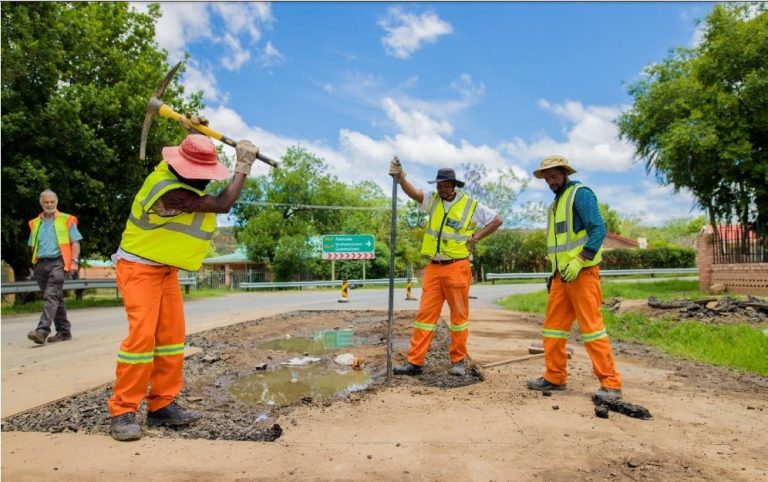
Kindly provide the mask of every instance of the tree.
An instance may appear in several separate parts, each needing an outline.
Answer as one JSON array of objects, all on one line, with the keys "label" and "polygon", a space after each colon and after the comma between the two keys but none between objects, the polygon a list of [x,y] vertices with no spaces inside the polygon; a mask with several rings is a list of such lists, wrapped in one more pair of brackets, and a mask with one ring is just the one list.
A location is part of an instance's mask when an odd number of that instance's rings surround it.
[{"label": "tree", "polygon": [[484,165],[473,163],[463,163],[465,186],[462,190],[497,212],[507,227],[518,226],[534,223],[543,219],[541,206],[537,204],[527,204],[521,208],[515,208],[515,202],[528,186],[528,180],[517,175],[513,169],[509,168],[499,169],[492,173]]},{"label": "tree", "polygon": [[[147,145],[148,160],[138,160],[140,137],[147,101],[168,70],[167,54],[154,45],[155,23],[160,14],[159,7],[153,4],[147,14],[135,12],[127,3],[3,2],[2,13],[2,256],[13,268],[18,280],[25,277],[31,264],[30,252],[26,246],[28,234],[27,221],[40,213],[38,197],[42,189],[51,188],[58,194],[60,210],[77,215],[83,236],[82,256],[109,255],[116,249],[134,196],[146,176],[159,160],[162,146],[177,144],[184,136],[182,129],[167,121],[154,121]],[[200,110],[200,95],[182,100],[183,88],[174,79],[163,100],[176,110],[184,112]]]},{"label": "tree", "polygon": [[[291,147],[282,158],[280,168],[271,170],[268,174],[249,181],[245,193],[245,199],[235,209],[237,239],[245,246],[249,259],[269,261],[279,280],[297,276],[306,278],[317,277],[329,278],[332,263],[320,259],[320,251],[315,242],[321,235],[336,234],[374,234],[376,241],[376,261],[370,263],[370,276],[386,276],[388,272],[388,254],[385,266],[380,262],[384,249],[379,249],[389,244],[389,217],[388,202],[377,185],[369,181],[348,185],[329,175],[323,160],[302,148]],[[362,269],[362,261],[336,262],[337,270],[352,273]]]},{"label": "tree", "polygon": [[609,205],[604,203],[599,203],[599,209],[602,216],[605,222],[607,231],[613,233],[617,234],[621,234],[621,225],[622,223],[620,214],[616,211],[609,207]]},{"label": "tree", "polygon": [[653,171],[662,183],[674,186],[675,190],[686,188],[692,192],[701,207],[705,209],[713,226],[720,220],[738,219],[744,226],[753,221],[768,223],[768,70],[765,65],[768,54],[768,14],[764,3],[716,5],[705,20],[703,40],[696,48],[677,48],[662,63],[649,66],[645,69],[647,78],[629,85],[629,92],[634,98],[634,106],[618,119],[620,136],[634,144],[637,155],[644,159],[648,172]]}]

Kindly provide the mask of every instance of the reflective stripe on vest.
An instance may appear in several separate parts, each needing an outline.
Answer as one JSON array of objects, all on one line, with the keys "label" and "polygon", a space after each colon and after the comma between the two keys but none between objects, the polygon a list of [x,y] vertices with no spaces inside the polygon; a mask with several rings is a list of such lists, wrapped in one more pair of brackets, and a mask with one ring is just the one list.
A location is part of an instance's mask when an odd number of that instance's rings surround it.
[{"label": "reflective stripe on vest", "polygon": [[[71,242],[69,234],[69,228],[73,225],[77,225],[77,217],[57,211],[54,214],[54,230],[59,248],[63,259],[65,271],[70,271],[72,259]],[[32,256],[32,264],[36,263],[38,259],[37,255],[38,251],[38,235],[42,222],[43,212],[28,222],[29,227],[32,234],[33,251]]]},{"label": "reflective stripe on vest", "polygon": [[[547,251],[553,272],[564,266],[581,252],[588,239],[588,234],[584,228],[578,232],[573,232],[573,207],[576,193],[583,185],[579,183],[569,186],[563,194],[549,208],[547,212]],[[585,260],[583,267],[598,265],[601,260],[602,246],[591,260]]]},{"label": "reflective stripe on vest", "polygon": [[462,193],[457,194],[458,198],[446,213],[438,193],[434,192],[430,202],[429,216],[426,222],[421,251],[422,255],[433,256],[438,253],[456,259],[466,258],[470,254],[466,244],[474,232],[476,226],[471,219],[477,204],[477,201]]},{"label": "reflective stripe on vest", "polygon": [[168,217],[159,216],[150,209],[167,191],[182,188],[204,197],[204,192],[181,182],[169,169],[166,162],[162,161],[148,177],[134,199],[120,246],[125,251],[153,261],[191,271],[198,271],[208,250],[216,227],[216,217],[214,213],[183,213]]}]

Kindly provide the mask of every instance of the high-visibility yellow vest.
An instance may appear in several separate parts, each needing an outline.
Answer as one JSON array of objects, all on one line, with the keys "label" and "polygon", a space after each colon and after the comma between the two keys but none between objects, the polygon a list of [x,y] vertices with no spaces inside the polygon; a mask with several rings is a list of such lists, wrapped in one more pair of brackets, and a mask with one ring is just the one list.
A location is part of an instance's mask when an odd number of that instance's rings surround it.
[{"label": "high-visibility yellow vest", "polygon": [[451,258],[458,259],[469,257],[470,253],[467,247],[467,242],[476,229],[476,223],[471,221],[476,207],[477,201],[462,193],[457,193],[458,199],[452,204],[447,213],[445,212],[442,200],[435,191],[429,202],[429,216],[426,222],[421,251],[422,255],[433,256],[438,253]]},{"label": "high-visibility yellow vest", "polygon": [[163,217],[151,211],[151,207],[162,195],[171,190],[183,188],[204,197],[204,192],[181,182],[169,169],[168,164],[162,160],[155,169],[147,178],[133,201],[130,214],[123,233],[120,247],[125,251],[155,262],[177,267],[189,271],[196,271],[200,269],[203,260],[208,251],[216,226],[216,217],[214,213],[182,213],[175,216]]},{"label": "high-visibility yellow vest", "polygon": [[[547,251],[553,272],[564,267],[581,252],[588,239],[587,231],[583,229],[578,232],[573,232],[573,206],[577,190],[584,187],[581,183],[570,185],[549,208],[547,212],[548,219],[547,226]],[[583,267],[598,265],[601,260],[602,246],[591,260],[585,260]]]},{"label": "high-visibility yellow vest", "polygon": [[[77,219],[75,216],[56,211],[54,215],[54,229],[58,245],[62,255],[65,271],[70,271],[72,259],[71,243],[69,233],[69,228],[73,225],[77,225]],[[32,256],[32,264],[38,262],[38,234],[42,222],[43,212],[36,217],[28,222],[29,227],[32,234],[33,251]]]}]

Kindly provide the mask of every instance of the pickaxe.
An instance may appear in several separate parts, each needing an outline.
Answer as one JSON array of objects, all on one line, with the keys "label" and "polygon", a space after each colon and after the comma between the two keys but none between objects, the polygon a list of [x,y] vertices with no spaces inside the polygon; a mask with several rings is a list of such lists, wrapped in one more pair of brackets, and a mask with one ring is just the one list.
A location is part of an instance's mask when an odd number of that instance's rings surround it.
[{"label": "pickaxe", "polygon": [[[178,62],[165,77],[156,90],[153,96],[148,102],[141,136],[140,153],[140,159],[145,159],[146,155],[146,145],[149,129],[155,115],[178,121],[183,116],[161,101],[167,88],[182,63]],[[193,123],[188,121],[189,125],[200,133],[213,138],[233,147],[236,147],[237,143],[233,139],[203,125]],[[279,166],[276,161],[265,155],[256,148],[256,158],[274,167]]]}]

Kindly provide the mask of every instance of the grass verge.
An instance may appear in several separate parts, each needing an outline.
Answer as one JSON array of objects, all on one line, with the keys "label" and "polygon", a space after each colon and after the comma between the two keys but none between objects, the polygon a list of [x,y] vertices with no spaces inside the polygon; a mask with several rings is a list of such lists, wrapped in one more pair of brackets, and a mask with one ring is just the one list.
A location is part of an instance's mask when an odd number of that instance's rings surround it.
[{"label": "grass verge", "polygon": [[[616,314],[603,310],[605,325],[612,339],[647,344],[675,356],[762,375],[768,375],[768,337],[760,329],[744,324],[725,325],[692,321],[677,321],[671,318],[651,319],[639,313]],[[680,298],[704,298],[710,296],[699,291],[697,281],[665,281],[657,283],[621,283],[603,282],[603,298],[642,299],[652,296],[665,300]],[[543,291],[511,296],[500,301],[500,305],[506,309],[544,314],[546,310],[547,292]]]}]

